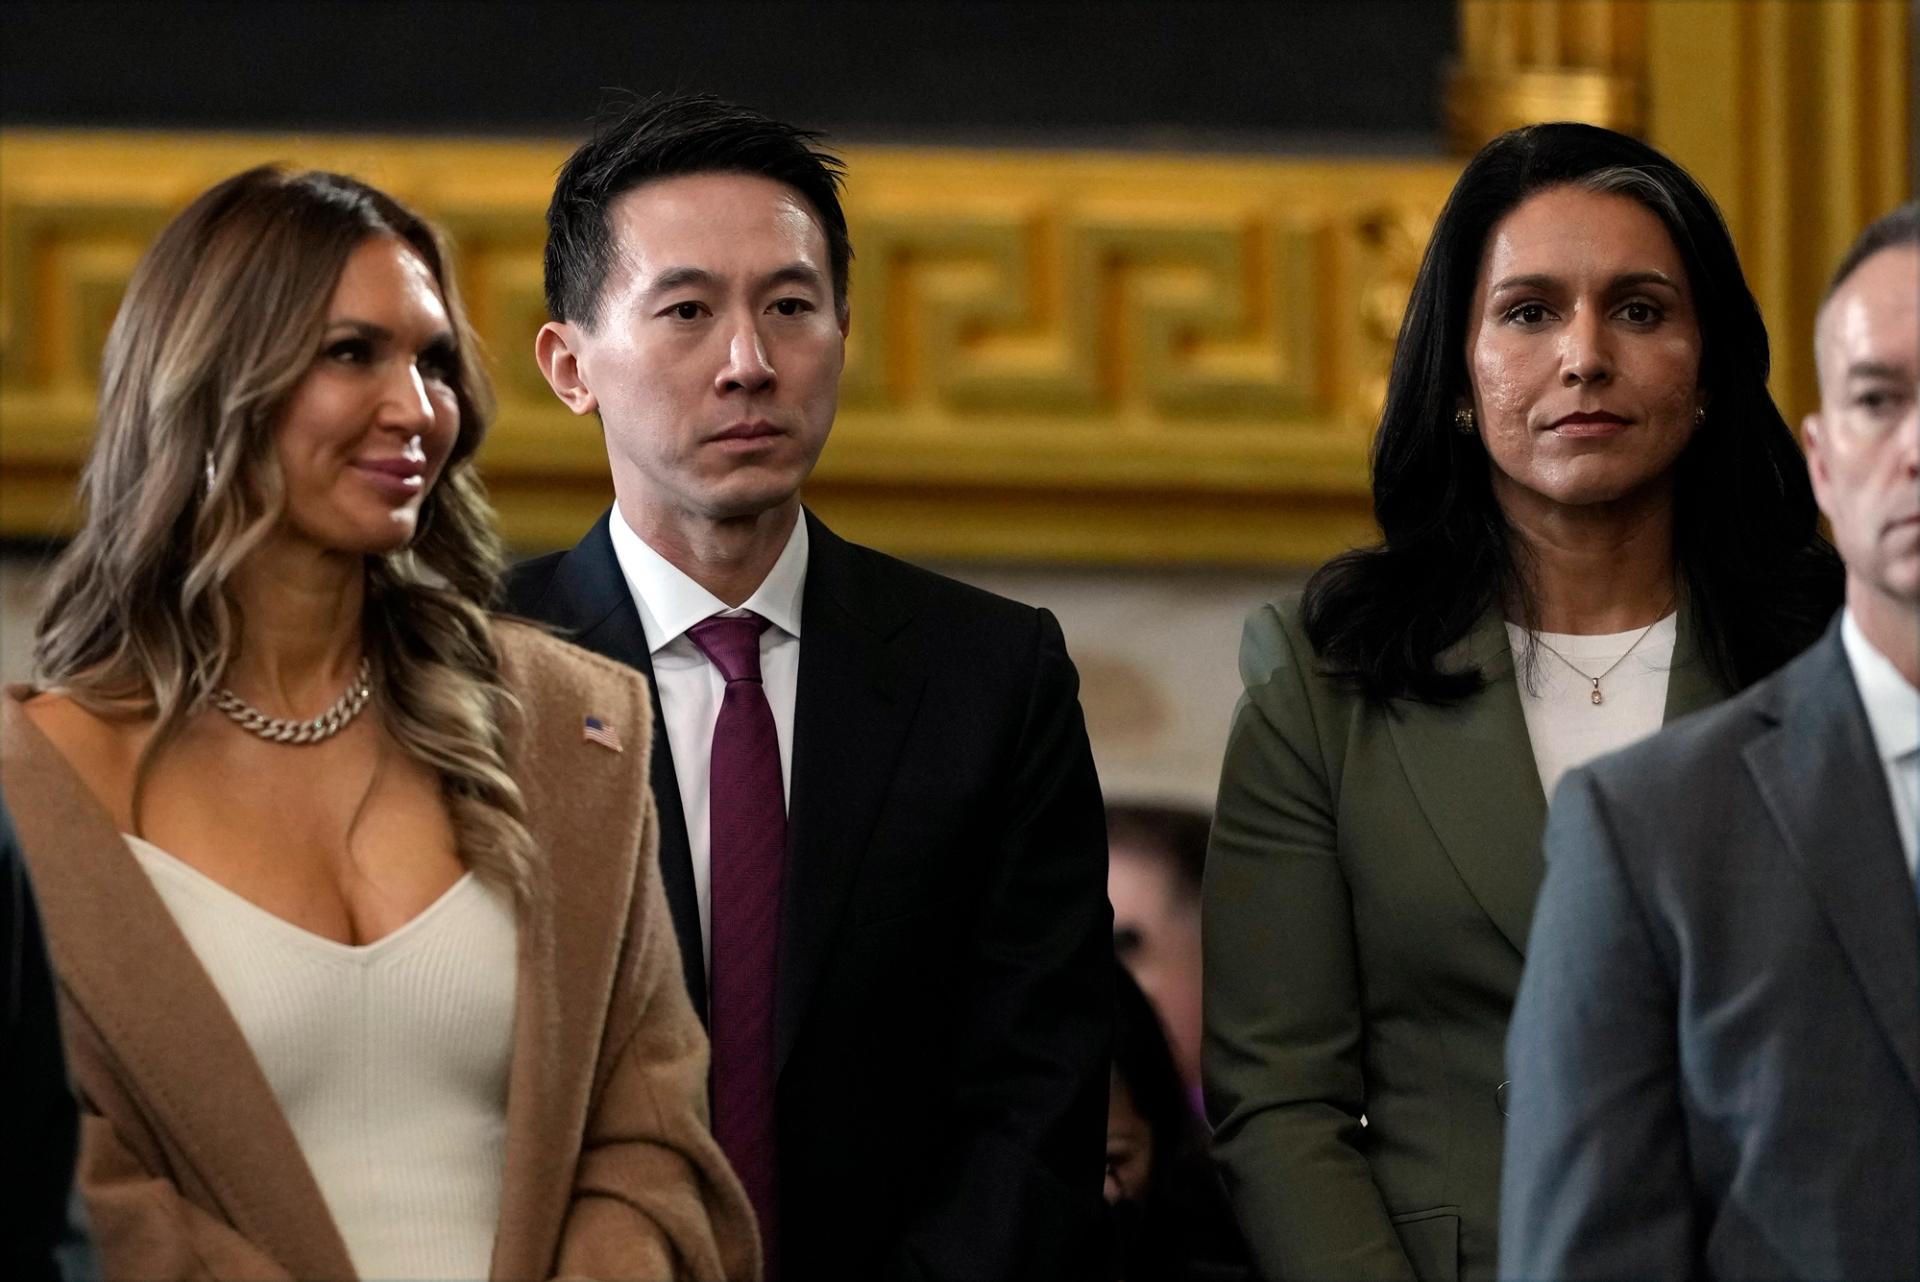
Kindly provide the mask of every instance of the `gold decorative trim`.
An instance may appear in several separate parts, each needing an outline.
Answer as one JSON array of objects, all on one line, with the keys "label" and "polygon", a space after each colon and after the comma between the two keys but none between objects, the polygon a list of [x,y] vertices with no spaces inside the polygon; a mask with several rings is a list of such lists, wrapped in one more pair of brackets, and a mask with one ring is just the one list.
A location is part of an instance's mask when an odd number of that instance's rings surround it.
[{"label": "gold decorative trim", "polygon": [[[917,558],[1306,564],[1370,537],[1366,457],[1405,296],[1458,162],[853,148],[847,204],[856,249],[849,356],[838,423],[807,497],[851,536]],[[600,434],[553,401],[528,354],[541,319],[542,210],[568,142],[16,131],[0,131],[0,534],[43,535],[73,527],[72,483],[89,441],[98,351],[132,264],[166,218],[218,178],[265,160],[349,170],[385,187],[450,228],[459,246],[459,272],[501,389],[501,416],[481,460],[510,538],[526,548],[570,543],[609,496]],[[1774,393],[1793,420],[1813,405],[1810,327],[1826,272],[1862,223],[1910,194],[1911,36],[1902,0],[1786,4],[1760,0],[1461,0],[1462,58],[1449,109],[1463,145],[1530,119],[1578,117],[1635,127],[1690,168],[1724,206],[1774,339]]]},{"label": "gold decorative trim", "polygon": [[[1432,219],[1454,176],[1450,163],[872,149],[852,149],[847,204],[856,249],[849,356],[836,429],[807,497],[854,536],[916,557],[1245,563],[1311,561],[1370,537],[1365,460],[1401,309]],[[501,389],[501,416],[481,458],[510,538],[527,547],[571,542],[607,499],[603,445],[594,423],[570,417],[551,396],[530,359],[531,336],[544,316],[540,286],[541,213],[566,143],[15,132],[0,133],[0,415],[0,531],[34,534],[68,527],[70,483],[89,436],[98,350],[121,290],[141,249],[173,210],[218,178],[265,159],[350,170],[385,187],[448,227],[459,248],[459,273]]]}]

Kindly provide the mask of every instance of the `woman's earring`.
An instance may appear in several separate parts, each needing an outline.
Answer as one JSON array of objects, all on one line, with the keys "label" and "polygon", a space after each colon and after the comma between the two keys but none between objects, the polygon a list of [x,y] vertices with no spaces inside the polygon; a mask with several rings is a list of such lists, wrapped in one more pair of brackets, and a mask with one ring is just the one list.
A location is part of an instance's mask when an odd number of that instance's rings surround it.
[{"label": "woman's earring", "polygon": [[1703,427],[1706,421],[1706,410],[1704,406],[1696,407],[1692,420],[1693,427],[1696,429]]},{"label": "woman's earring", "polygon": [[1461,435],[1475,435],[1475,418],[1474,411],[1469,407],[1463,406],[1456,409],[1453,420],[1455,428]]}]

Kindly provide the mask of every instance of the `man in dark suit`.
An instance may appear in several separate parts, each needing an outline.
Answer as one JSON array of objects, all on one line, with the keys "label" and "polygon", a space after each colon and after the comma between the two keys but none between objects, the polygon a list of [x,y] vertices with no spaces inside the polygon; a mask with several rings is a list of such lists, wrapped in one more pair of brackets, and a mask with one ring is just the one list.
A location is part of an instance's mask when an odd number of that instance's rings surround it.
[{"label": "man in dark suit", "polygon": [[756,1203],[772,1277],[933,1279],[1081,1278],[1099,1267],[1104,1123],[1111,1040],[1110,945],[1101,803],[1070,662],[1054,618],[844,542],[801,506],[799,493],[834,419],[847,324],[848,235],[838,196],[840,162],[814,148],[810,134],[708,97],[638,102],[607,119],[562,169],[550,209],[545,283],[551,321],[539,332],[535,356],[558,398],[603,423],[617,502],[575,548],[520,565],[510,577],[509,606],[652,678],[660,729],[653,760],[663,874],[689,988],[713,1035],[713,1128]]},{"label": "man in dark suit", "polygon": [[1547,870],[1508,1044],[1510,1087],[1499,1270],[1507,1278],[1913,1279],[1920,1276],[1920,901],[1916,900],[1915,806],[1920,786],[1920,238],[1920,206],[1909,204],[1866,230],[1836,275],[1815,331],[1822,407],[1804,426],[1814,488],[1847,566],[1847,607],[1823,640],[1768,680],[1636,747],[1570,774],[1557,792],[1547,832]]}]

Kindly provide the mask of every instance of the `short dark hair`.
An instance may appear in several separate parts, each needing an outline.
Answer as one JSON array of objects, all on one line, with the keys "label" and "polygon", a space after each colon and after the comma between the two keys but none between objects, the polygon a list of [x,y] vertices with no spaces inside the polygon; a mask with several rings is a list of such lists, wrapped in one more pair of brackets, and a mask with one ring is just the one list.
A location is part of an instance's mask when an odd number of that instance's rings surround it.
[{"label": "short dark hair", "polygon": [[1438,217],[1404,313],[1372,456],[1374,512],[1384,540],[1334,558],[1309,578],[1302,605],[1303,624],[1325,670],[1381,702],[1399,697],[1442,704],[1470,695],[1485,683],[1480,670],[1444,670],[1438,660],[1491,607],[1517,597],[1529,624],[1533,610],[1515,541],[1493,490],[1488,455],[1479,437],[1454,430],[1455,409],[1470,387],[1466,356],[1468,314],[1485,248],[1494,226],[1529,197],[1551,188],[1568,186],[1633,198],[1661,219],[1685,266],[1699,320],[1705,417],[1674,465],[1674,550],[1702,653],[1713,672],[1736,690],[1754,682],[1814,641],[1839,605],[1844,571],[1818,530],[1818,512],[1799,447],[1768,390],[1769,342],[1761,312],[1745,280],[1728,229],[1709,195],[1684,169],[1648,144],[1614,131],[1573,122],[1523,127],[1495,138],[1468,162]]},{"label": "short dark hair", "polygon": [[1833,274],[1823,298],[1823,307],[1865,261],[1883,250],[1902,245],[1920,246],[1920,201],[1909,201],[1897,207],[1874,221],[1860,232]]},{"label": "short dark hair", "polygon": [[590,138],[562,165],[547,213],[548,234],[544,257],[544,297],[551,319],[595,326],[603,284],[613,264],[614,247],[608,212],[622,195],[651,180],[701,173],[738,173],[762,176],[794,188],[808,201],[826,236],[836,307],[844,317],[852,249],[839,194],[846,168],[838,157],[813,145],[820,136],[704,93],[614,100],[600,113]]},{"label": "short dark hair", "polygon": [[1172,872],[1175,884],[1185,897],[1196,899],[1200,893],[1210,830],[1210,817],[1206,811],[1194,807],[1166,804],[1117,802],[1108,806],[1106,812],[1109,849],[1125,845],[1159,859]]}]

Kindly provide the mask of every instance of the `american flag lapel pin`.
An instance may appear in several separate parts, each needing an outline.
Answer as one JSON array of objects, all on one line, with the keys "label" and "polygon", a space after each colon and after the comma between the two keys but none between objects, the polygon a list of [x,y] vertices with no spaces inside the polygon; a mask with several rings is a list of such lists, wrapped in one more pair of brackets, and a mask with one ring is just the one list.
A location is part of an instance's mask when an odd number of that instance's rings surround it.
[{"label": "american flag lapel pin", "polygon": [[617,753],[622,752],[623,748],[618,732],[611,724],[595,716],[588,715],[584,718],[583,731],[583,741],[596,744]]}]

